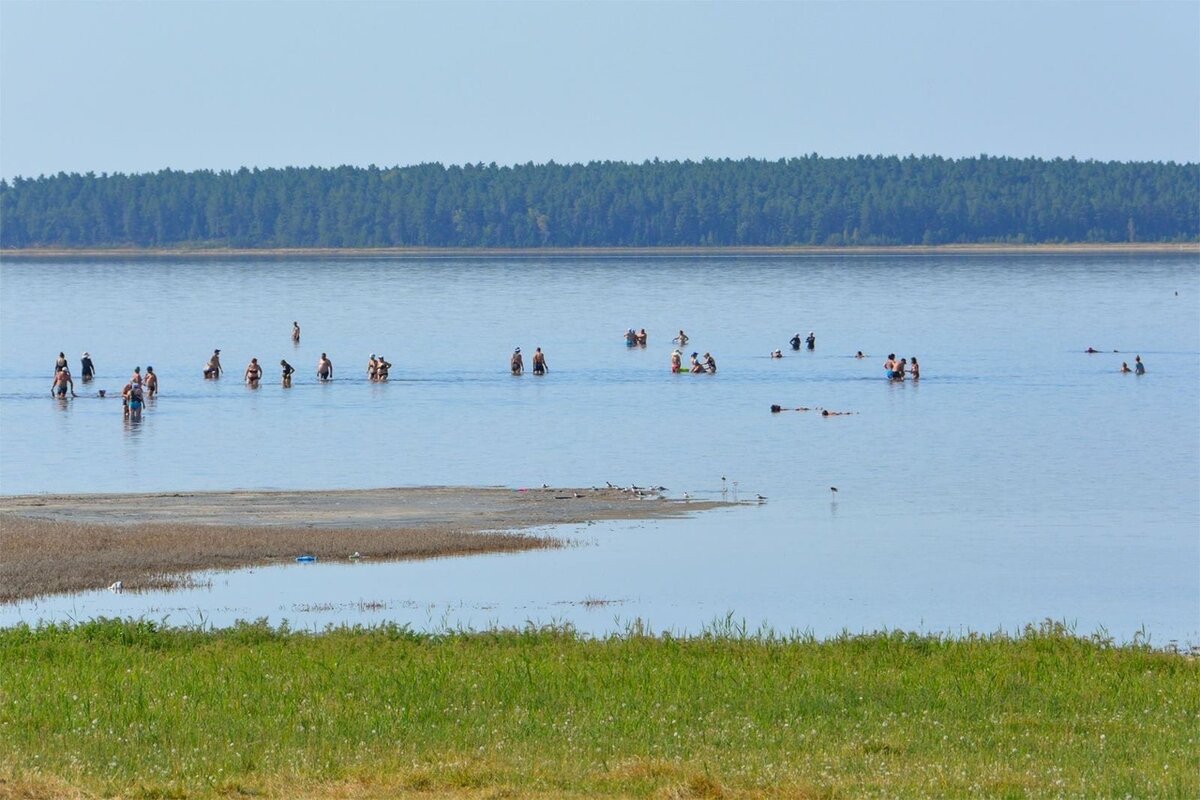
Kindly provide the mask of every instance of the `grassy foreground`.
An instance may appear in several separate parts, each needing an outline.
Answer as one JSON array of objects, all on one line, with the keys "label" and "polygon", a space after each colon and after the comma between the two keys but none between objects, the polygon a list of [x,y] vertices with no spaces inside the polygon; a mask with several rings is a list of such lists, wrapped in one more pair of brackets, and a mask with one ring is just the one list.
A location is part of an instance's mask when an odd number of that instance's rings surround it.
[{"label": "grassy foreground", "polygon": [[593,641],[559,630],[423,635],[400,628],[330,630],[317,636],[251,623],[223,631],[165,629],[149,622],[102,621],[72,626],[0,630],[0,797],[388,797],[405,794],[462,797],[853,797],[1200,796],[1200,662],[1183,656],[1071,636],[1059,626],[1047,625],[1014,638],[995,636],[951,640],[905,634],[846,636],[827,641],[723,631],[687,640],[638,634]]}]

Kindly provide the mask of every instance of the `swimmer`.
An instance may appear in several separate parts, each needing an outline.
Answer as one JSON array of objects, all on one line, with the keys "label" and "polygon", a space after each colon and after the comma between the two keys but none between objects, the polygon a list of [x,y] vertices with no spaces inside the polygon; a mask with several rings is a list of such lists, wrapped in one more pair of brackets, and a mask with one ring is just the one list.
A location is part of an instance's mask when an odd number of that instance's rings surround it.
[{"label": "swimmer", "polygon": [[258,363],[257,358],[252,358],[245,371],[244,378],[246,382],[252,385],[257,385],[262,376],[262,368]]},{"label": "swimmer", "polygon": [[144,401],[141,384],[130,381],[123,389],[124,411],[124,417],[140,419]]},{"label": "swimmer", "polygon": [[858,359],[862,359],[866,357],[863,352],[863,351],[860,350],[856,352],[855,358]]},{"label": "swimmer", "polygon": [[777,405],[772,405],[770,409],[772,413],[778,413],[784,411],[791,411],[806,412],[812,410],[810,407],[803,407],[787,408]]},{"label": "swimmer", "polygon": [[88,352],[84,352],[81,359],[81,378],[84,382],[88,382],[93,379],[95,372],[94,363]]},{"label": "swimmer", "polygon": [[299,343],[300,339],[300,327],[298,321],[294,321],[293,323],[292,338],[293,343]]},{"label": "swimmer", "polygon": [[836,416],[845,415],[852,415],[858,413],[856,412],[832,411],[827,409],[823,409],[820,414],[824,417]]},{"label": "swimmer", "polygon": [[64,352],[60,352],[56,360],[55,365],[55,373],[67,368],[67,360]]},{"label": "swimmer", "polygon": [[715,373],[717,368],[716,367],[715,359],[710,355],[712,354],[706,352],[704,356],[704,364],[708,373]]},{"label": "swimmer", "polygon": [[671,353],[671,373],[679,373],[682,369],[682,353],[677,349]]},{"label": "swimmer", "polygon": [[678,336],[671,340],[678,343],[681,347],[685,345],[689,340],[689,338],[681,328]]},{"label": "swimmer", "polygon": [[158,394],[158,378],[152,366],[147,366],[146,373],[143,383],[148,400]]},{"label": "swimmer", "polygon": [[783,356],[781,350],[777,349],[771,353],[770,357],[774,359],[782,358]]},{"label": "swimmer", "polygon": [[326,353],[322,353],[317,366],[317,376],[320,381],[329,381],[333,379],[333,368],[332,363]]},{"label": "swimmer", "polygon": [[801,345],[802,340],[800,334],[797,332],[792,338],[789,343],[793,350],[799,350]]},{"label": "swimmer", "polygon": [[815,349],[815,335],[813,331],[811,331],[805,341],[806,343],[807,349],[811,351]]},{"label": "swimmer", "polygon": [[645,328],[641,328],[636,337],[637,344],[640,346],[646,346],[648,342],[648,335]]},{"label": "swimmer", "polygon": [[1096,354],[1102,352],[1091,347],[1089,346],[1084,352],[1090,354]]},{"label": "swimmer", "polygon": [[287,361],[281,359],[280,364],[282,371],[282,385],[285,387],[290,387],[292,382],[292,376],[295,370]]},{"label": "swimmer", "polygon": [[920,377],[920,368],[918,363],[917,356],[912,356],[911,363],[909,370],[912,379],[917,381]]},{"label": "swimmer", "polygon": [[1145,368],[1140,358],[1140,354],[1135,357],[1134,373],[1138,375],[1142,375],[1145,374]]},{"label": "swimmer", "polygon": [[1120,370],[1121,373],[1131,373],[1132,369],[1128,366],[1127,362],[1122,362]]},{"label": "swimmer", "polygon": [[219,378],[223,370],[220,361],[220,349],[215,349],[212,356],[209,361],[204,370],[204,378],[213,379]]},{"label": "swimmer", "polygon": [[53,380],[51,390],[52,396],[65,398],[69,388],[72,397],[77,397],[73,385],[73,381],[68,369],[65,367],[55,373]]},{"label": "swimmer", "polygon": [[532,372],[536,375],[543,375],[549,370],[544,356],[540,347],[536,347],[532,362]]},{"label": "swimmer", "polygon": [[389,362],[381,355],[378,358],[376,362],[376,381],[386,381],[388,378],[390,367],[393,365]]},{"label": "swimmer", "polygon": [[510,370],[513,375],[521,375],[523,372],[524,366],[520,348],[516,347],[512,355],[510,361]]}]

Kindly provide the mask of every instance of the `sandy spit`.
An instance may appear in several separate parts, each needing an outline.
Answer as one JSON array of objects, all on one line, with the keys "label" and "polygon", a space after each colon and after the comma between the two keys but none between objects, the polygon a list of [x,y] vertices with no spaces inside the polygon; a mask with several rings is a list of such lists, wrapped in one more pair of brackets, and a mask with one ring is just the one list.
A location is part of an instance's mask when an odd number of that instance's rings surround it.
[{"label": "sandy spit", "polygon": [[601,520],[675,517],[732,503],[670,500],[655,492],[639,493],[617,489],[424,487],[420,488],[325,491],[262,491],[10,496],[0,497],[0,603],[43,595],[103,588],[120,579],[126,591],[185,584],[188,572],[290,562],[297,554],[312,554],[323,560],[346,560],[355,552],[368,559],[392,560],[513,551],[563,546],[562,540],[519,532],[527,528]]}]

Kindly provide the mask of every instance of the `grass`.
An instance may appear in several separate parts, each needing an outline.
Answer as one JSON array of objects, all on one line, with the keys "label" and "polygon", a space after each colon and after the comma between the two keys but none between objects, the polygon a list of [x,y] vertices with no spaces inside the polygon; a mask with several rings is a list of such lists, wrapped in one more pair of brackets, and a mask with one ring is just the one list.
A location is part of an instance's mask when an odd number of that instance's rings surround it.
[{"label": "grass", "polygon": [[1051,623],[1013,637],[998,635],[952,639],[891,632],[818,641],[802,636],[747,635],[729,625],[694,639],[646,635],[635,629],[600,641],[553,629],[421,635],[403,628],[333,629],[317,635],[247,623],[228,630],[166,629],[148,621],[100,621],[70,626],[21,627],[0,631],[0,797],[389,797],[406,794],[457,797],[1151,797],[1200,797],[1200,662],[1180,655],[1075,636]]}]

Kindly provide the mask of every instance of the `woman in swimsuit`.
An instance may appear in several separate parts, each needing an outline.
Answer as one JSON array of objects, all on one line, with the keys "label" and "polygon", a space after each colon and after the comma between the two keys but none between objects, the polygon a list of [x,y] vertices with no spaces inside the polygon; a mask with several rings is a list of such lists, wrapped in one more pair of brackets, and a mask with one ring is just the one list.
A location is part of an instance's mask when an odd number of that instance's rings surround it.
[{"label": "woman in swimsuit", "polygon": [[376,381],[386,381],[388,378],[390,367],[392,366],[383,356],[379,356],[376,362]]},{"label": "woman in swimsuit", "polygon": [[257,357],[252,359],[245,372],[245,381],[253,385],[257,384],[260,380],[262,375],[262,370],[257,361]]},{"label": "woman in swimsuit", "polygon": [[282,369],[282,385],[285,387],[291,387],[292,375],[296,370],[285,360],[281,360],[280,365]]},{"label": "woman in swimsuit", "polygon": [[910,372],[912,380],[918,380],[920,377],[920,369],[917,357],[913,356],[911,360]]}]

